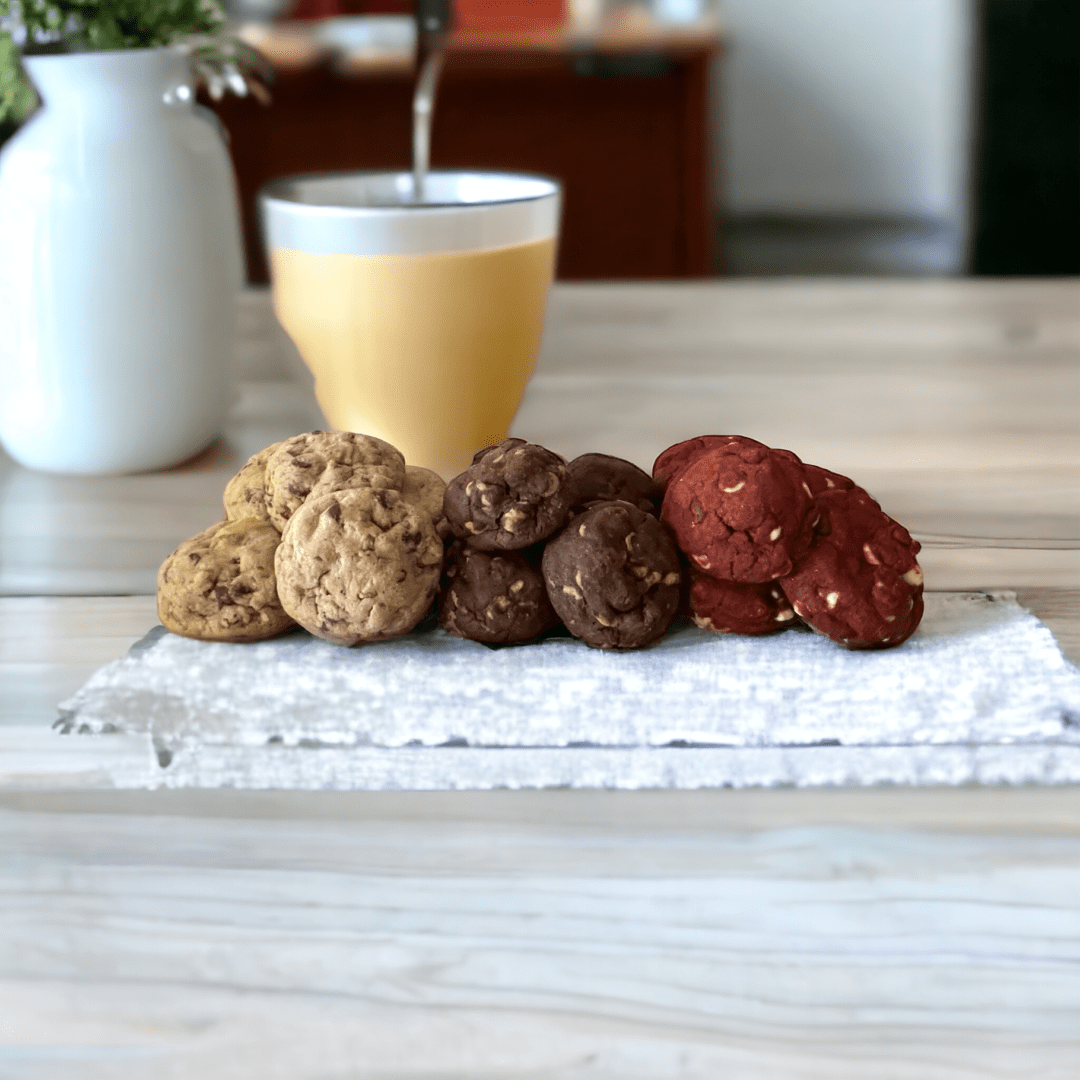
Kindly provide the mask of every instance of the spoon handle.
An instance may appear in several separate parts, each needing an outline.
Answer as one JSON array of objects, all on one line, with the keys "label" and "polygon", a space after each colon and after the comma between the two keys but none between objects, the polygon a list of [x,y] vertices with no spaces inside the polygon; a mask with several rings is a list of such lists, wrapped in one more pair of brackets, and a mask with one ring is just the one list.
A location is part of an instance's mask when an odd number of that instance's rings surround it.
[{"label": "spoon handle", "polygon": [[416,0],[417,38],[417,66],[419,74],[413,96],[413,200],[420,202],[425,198],[425,181],[430,159],[430,136],[438,77],[441,68],[452,16],[452,0]]}]

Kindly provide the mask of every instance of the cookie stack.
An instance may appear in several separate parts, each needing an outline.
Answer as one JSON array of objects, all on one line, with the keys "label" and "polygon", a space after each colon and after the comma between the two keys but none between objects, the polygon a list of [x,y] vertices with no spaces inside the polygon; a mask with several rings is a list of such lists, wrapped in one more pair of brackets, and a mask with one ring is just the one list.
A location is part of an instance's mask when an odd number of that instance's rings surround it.
[{"label": "cookie stack", "polygon": [[443,482],[434,472],[406,465],[401,453],[385,441],[361,434],[317,431],[298,435],[254,454],[227,486],[223,498],[226,519],[180,545],[164,562],[158,575],[158,610],[163,626],[177,634],[211,641],[248,642],[269,638],[298,623],[313,634],[346,646],[408,633],[428,611],[439,585],[446,524],[442,514]]},{"label": "cookie stack", "polygon": [[802,462],[796,455],[744,437],[708,435],[681,442],[665,450],[654,463],[654,477],[665,489],[661,518],[671,529],[691,568],[690,613],[696,624],[709,631],[762,634],[799,620],[835,641],[853,649],[898,646],[914,632],[923,614],[923,576],[916,560],[920,545],[865,492],[848,478]]},{"label": "cookie stack", "polygon": [[261,641],[297,624],[315,635],[345,647],[407,634],[427,615],[437,595],[440,625],[456,636],[490,644],[532,642],[560,624],[590,646],[605,649],[641,648],[660,639],[682,609],[705,631],[756,635],[803,623],[851,649],[896,646],[912,635],[922,616],[922,573],[915,558],[920,545],[849,478],[803,463],[796,455],[741,436],[703,435],[674,445],[657,457],[651,477],[631,462],[598,453],[567,460],[542,446],[513,438],[478,452],[469,468],[446,485],[430,470],[407,465],[397,448],[369,435],[318,431],[295,436],[256,453],[225,487],[225,519],[177,547],[160,568],[158,584],[159,617],[168,630],[186,637],[229,642]]},{"label": "cookie stack", "polygon": [[449,483],[443,503],[449,528],[456,538],[448,551],[439,607],[440,622],[451,634],[491,644],[529,641],[562,622],[574,636],[597,648],[637,648],[661,638],[677,614],[681,574],[677,549],[657,517],[661,488],[640,468],[622,459],[598,454],[585,455],[570,462],[542,446],[511,438],[476,454],[472,466]]}]

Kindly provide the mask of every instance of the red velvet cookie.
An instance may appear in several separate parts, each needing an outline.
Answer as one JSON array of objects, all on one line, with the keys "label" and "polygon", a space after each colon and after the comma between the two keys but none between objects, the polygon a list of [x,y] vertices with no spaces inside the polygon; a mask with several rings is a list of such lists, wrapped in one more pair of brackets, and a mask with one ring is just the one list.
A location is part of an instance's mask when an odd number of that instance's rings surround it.
[{"label": "red velvet cookie", "polygon": [[662,452],[654,462],[652,473],[654,480],[665,488],[701,454],[719,447],[752,446],[766,448],[764,444],[744,436],[718,435],[703,435],[673,445]]},{"label": "red velvet cookie", "polygon": [[923,574],[915,558],[921,547],[904,528],[888,516],[862,488],[827,490],[814,500],[821,516],[811,548],[797,559],[793,571],[781,577],[779,583],[799,617],[817,631],[852,649],[890,647],[902,643],[916,630],[923,613]]},{"label": "red velvet cookie", "polygon": [[789,627],[797,621],[792,606],[777,583],[743,584],[716,580],[704,574],[692,571],[692,582],[689,599],[690,616],[700,628],[713,632],[754,635],[768,633]]},{"label": "red velvet cookie", "polygon": [[816,466],[804,463],[802,466],[804,474],[804,488],[812,498],[832,490],[849,490],[855,487],[854,481],[847,477]]},{"label": "red velvet cookie", "polygon": [[717,579],[748,584],[768,582],[791,572],[795,560],[809,547],[816,514],[811,496],[806,492],[802,462],[788,451],[772,450],[748,439],[710,448],[697,456],[667,487],[661,517],[673,531],[679,546],[696,568]]}]

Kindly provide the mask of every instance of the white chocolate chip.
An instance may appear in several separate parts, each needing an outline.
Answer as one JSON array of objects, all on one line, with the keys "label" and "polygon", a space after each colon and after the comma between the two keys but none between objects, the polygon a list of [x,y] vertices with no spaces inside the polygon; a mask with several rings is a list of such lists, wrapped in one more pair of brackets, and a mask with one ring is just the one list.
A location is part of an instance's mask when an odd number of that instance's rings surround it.
[{"label": "white chocolate chip", "polygon": [[605,627],[611,627],[611,622],[601,615],[597,615],[596,620],[599,624]]},{"label": "white chocolate chip", "polygon": [[482,530],[473,522],[469,521],[464,522],[466,530],[475,535]]},{"label": "white chocolate chip", "polygon": [[639,564],[631,565],[631,571],[634,575],[636,577],[640,579],[644,578],[648,572],[648,568],[646,566]]},{"label": "white chocolate chip", "polygon": [[826,478],[826,484],[829,489],[833,488],[836,486],[834,481],[830,478]]},{"label": "white chocolate chip", "polygon": [[721,489],[726,493],[735,493],[739,491],[745,486],[746,483],[744,479],[732,487],[726,487]]},{"label": "white chocolate chip", "polygon": [[694,555],[693,558],[696,563],[704,569],[710,569],[711,564],[706,556],[702,555]]},{"label": "white chocolate chip", "polygon": [[868,543],[864,543],[862,550],[865,558],[868,563],[872,565],[880,565],[880,561],[873,552]]},{"label": "white chocolate chip", "polygon": [[920,567],[917,565],[903,575],[903,580],[913,587],[923,584],[923,575]]},{"label": "white chocolate chip", "polygon": [[894,615],[888,615],[890,616],[886,616],[885,622],[891,622],[895,621],[896,616]]},{"label": "white chocolate chip", "polygon": [[562,589],[563,593],[576,600],[581,600],[581,594],[573,586],[564,585]]},{"label": "white chocolate chip", "polygon": [[546,497],[552,495],[559,490],[560,484],[559,477],[554,473],[548,473],[548,483],[542,495]]},{"label": "white chocolate chip", "polygon": [[579,527],[578,532],[580,536],[584,537],[586,533],[586,527],[583,522]]},{"label": "white chocolate chip", "polygon": [[804,481],[802,485],[808,496],[812,498],[813,494],[808,484]]},{"label": "white chocolate chip", "polygon": [[475,490],[482,492],[487,491],[490,485],[483,482],[477,481],[475,484]]},{"label": "white chocolate chip", "polygon": [[481,504],[485,509],[489,509],[493,506],[493,501],[492,496],[485,494],[481,496]]},{"label": "white chocolate chip", "polygon": [[580,570],[575,573],[575,581],[577,585],[580,589],[584,588],[582,580],[582,574]]},{"label": "white chocolate chip", "polygon": [[510,601],[506,595],[500,595],[495,598],[494,605],[498,607],[501,611],[505,611],[510,605]]},{"label": "white chocolate chip", "polygon": [[658,571],[651,571],[645,579],[645,585],[651,586],[659,582],[662,576]]},{"label": "white chocolate chip", "polygon": [[520,579],[510,584],[509,591],[512,593],[516,593],[522,590],[524,586],[524,581]]},{"label": "white chocolate chip", "polygon": [[833,591],[826,595],[825,599],[827,608],[830,610],[834,609],[839,599],[839,592]]},{"label": "white chocolate chip", "polygon": [[512,508],[502,515],[500,526],[503,530],[509,533],[514,533],[518,523],[526,518],[525,512],[517,508]]},{"label": "white chocolate chip", "polygon": [[802,618],[804,614],[798,604],[793,602],[792,605],[794,612]]},{"label": "white chocolate chip", "polygon": [[485,611],[485,618],[490,620],[494,619],[494,614],[490,605]]},{"label": "white chocolate chip", "polygon": [[708,618],[695,615],[692,617],[695,624],[701,628],[706,630],[713,631],[716,629],[710,618]]},{"label": "white chocolate chip", "polygon": [[465,489],[465,493],[467,496],[471,495],[476,486],[475,481],[469,481],[466,485]]},{"label": "white chocolate chip", "polygon": [[775,541],[781,537],[782,533],[782,527],[778,526],[770,532],[770,540]]},{"label": "white chocolate chip", "polygon": [[628,551],[632,551],[632,539],[635,534],[631,532],[624,538],[624,542],[626,547]]},{"label": "white chocolate chip", "polygon": [[674,571],[668,573],[663,579],[663,584],[668,585],[677,585],[680,579],[680,575],[678,571]]},{"label": "white chocolate chip", "polygon": [[773,621],[785,622],[790,620],[795,617],[793,611],[785,609],[785,610],[778,612]]}]

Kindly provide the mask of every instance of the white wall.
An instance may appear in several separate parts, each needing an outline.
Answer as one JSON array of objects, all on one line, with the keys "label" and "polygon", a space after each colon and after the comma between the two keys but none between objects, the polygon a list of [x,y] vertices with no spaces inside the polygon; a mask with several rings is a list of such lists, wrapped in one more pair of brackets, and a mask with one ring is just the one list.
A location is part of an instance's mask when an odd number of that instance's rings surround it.
[{"label": "white wall", "polygon": [[971,27],[970,0],[720,0],[730,43],[720,71],[717,114],[722,207],[733,212],[912,214],[961,225],[966,217]]}]

